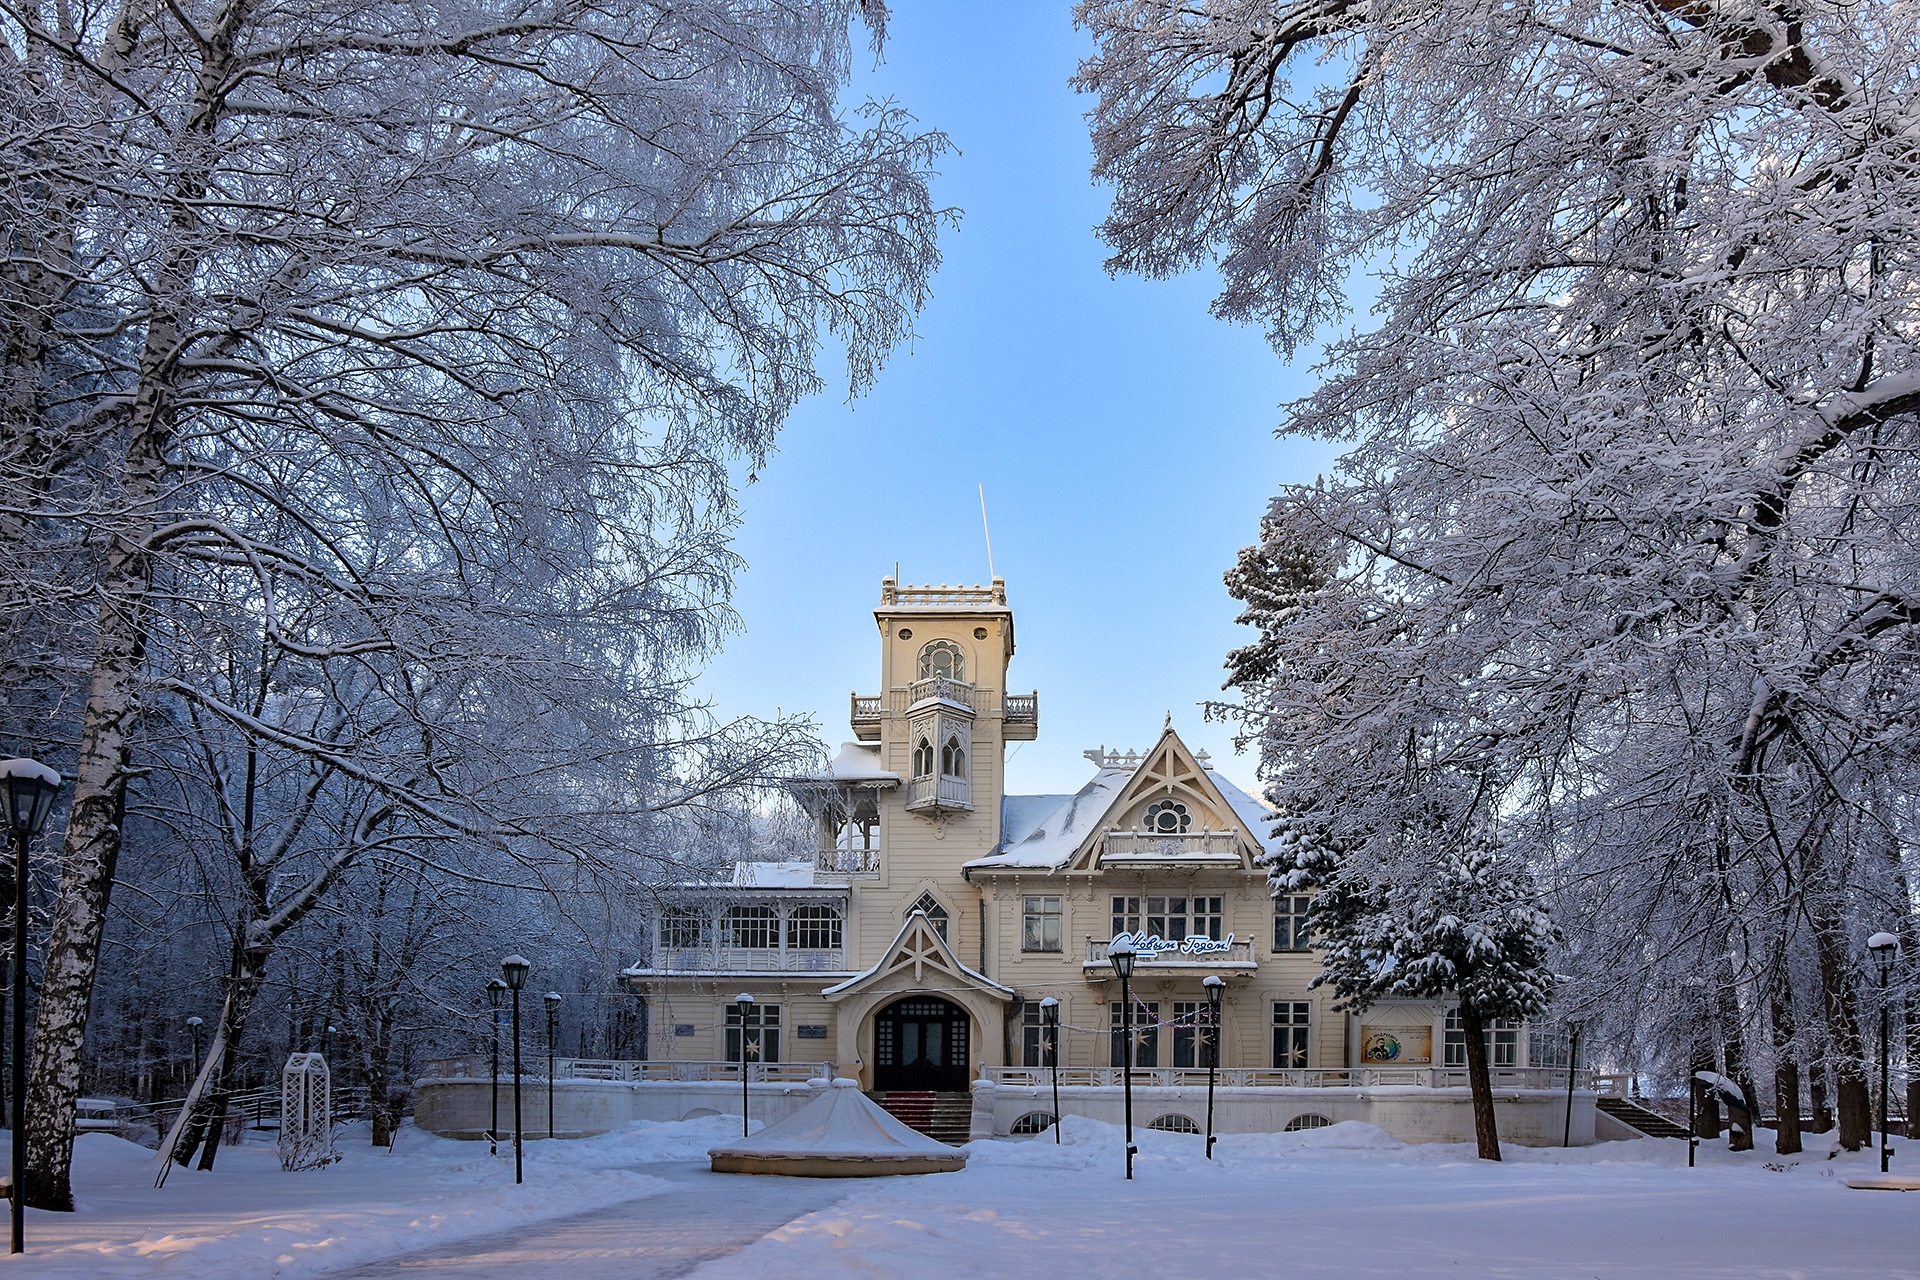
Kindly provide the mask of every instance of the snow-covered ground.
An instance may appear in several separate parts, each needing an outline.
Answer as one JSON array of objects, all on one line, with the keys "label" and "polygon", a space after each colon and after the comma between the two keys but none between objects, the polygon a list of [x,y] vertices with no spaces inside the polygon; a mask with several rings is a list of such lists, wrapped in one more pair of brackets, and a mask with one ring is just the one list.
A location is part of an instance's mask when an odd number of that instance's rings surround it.
[{"label": "snow-covered ground", "polygon": [[[1701,1168],[1686,1169],[1684,1142],[1648,1140],[1569,1151],[1508,1148],[1504,1164],[1479,1163],[1464,1146],[1403,1146],[1373,1127],[1351,1123],[1302,1134],[1226,1136],[1210,1164],[1198,1138],[1142,1131],[1134,1183],[1125,1183],[1117,1129],[1069,1117],[1062,1146],[1043,1139],[972,1144],[964,1173],[837,1183],[845,1197],[691,1273],[701,1280],[813,1277],[1112,1276],[1228,1276],[1760,1277],[1920,1277],[1920,1195],[1848,1190],[1841,1178],[1876,1167],[1867,1153],[1827,1160],[1824,1144],[1800,1157],[1731,1153],[1703,1143]],[[738,1122],[718,1117],[678,1124],[640,1125],[595,1140],[530,1143],[527,1186],[513,1186],[511,1160],[408,1130],[391,1157],[347,1143],[347,1161],[327,1171],[285,1175],[266,1147],[225,1151],[213,1175],[176,1172],[165,1191],[152,1190],[151,1154],[108,1137],[84,1137],[77,1166],[80,1214],[32,1214],[21,1275],[251,1277],[301,1276],[398,1253],[437,1248],[457,1258],[463,1240],[670,1189],[647,1167],[699,1159]],[[762,1195],[772,1180],[740,1176],[699,1210],[723,1218]],[[543,1275],[538,1257],[521,1252],[501,1276]],[[1903,1162],[1920,1172],[1920,1146],[1901,1143]]]}]

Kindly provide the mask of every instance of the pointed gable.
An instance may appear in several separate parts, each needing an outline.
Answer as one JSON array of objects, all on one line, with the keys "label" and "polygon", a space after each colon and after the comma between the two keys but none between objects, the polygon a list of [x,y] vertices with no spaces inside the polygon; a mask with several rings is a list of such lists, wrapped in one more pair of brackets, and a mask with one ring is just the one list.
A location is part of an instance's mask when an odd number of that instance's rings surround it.
[{"label": "pointed gable", "polygon": [[961,964],[924,910],[912,910],[891,943],[884,950],[880,962],[851,979],[825,989],[821,994],[831,1003],[873,988],[885,989],[934,986],[974,990],[1004,1002],[1013,996],[1012,990]]},{"label": "pointed gable", "polygon": [[[1087,753],[1100,769],[1093,781],[1037,821],[1029,817],[993,855],[967,863],[968,872],[1032,868],[1053,871],[1094,869],[1097,865],[1211,865],[1250,868],[1259,863],[1271,840],[1265,807],[1208,768],[1169,725],[1145,755],[1101,749]],[[1171,807],[1170,832],[1147,831],[1146,820],[1156,804]]]}]

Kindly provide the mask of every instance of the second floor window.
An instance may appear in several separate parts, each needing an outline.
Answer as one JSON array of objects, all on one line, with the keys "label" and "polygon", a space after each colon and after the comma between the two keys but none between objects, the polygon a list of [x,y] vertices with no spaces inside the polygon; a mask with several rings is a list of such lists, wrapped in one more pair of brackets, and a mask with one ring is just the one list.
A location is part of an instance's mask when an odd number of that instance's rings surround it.
[{"label": "second floor window", "polygon": [[789,950],[815,950],[838,949],[843,945],[842,918],[838,908],[821,905],[803,905],[794,907],[789,911],[786,927],[786,944]]},{"label": "second floor window", "polygon": [[930,741],[923,736],[917,741],[912,755],[911,776],[916,779],[933,776],[934,752]]},{"label": "second floor window", "polygon": [[772,906],[733,906],[728,909],[724,922],[722,945],[731,948],[756,949],[773,949],[779,946],[778,914]]},{"label": "second floor window", "polygon": [[710,945],[710,922],[706,912],[696,907],[669,907],[662,911],[660,922],[661,947],[668,949],[699,949]]},{"label": "second floor window", "polygon": [[1309,950],[1310,944],[1307,917],[1312,895],[1282,895],[1274,899],[1274,927],[1273,950],[1277,952]]},{"label": "second floor window", "polygon": [[1023,897],[1022,950],[1028,952],[1059,952],[1062,948],[1062,898],[1058,896],[1036,896]]},{"label": "second floor window", "polygon": [[1155,895],[1146,898],[1146,933],[1173,941],[1182,941],[1193,936],[1204,936],[1214,940],[1222,939],[1223,919],[1223,898],[1219,896],[1188,897]]},{"label": "second floor window", "polygon": [[966,750],[958,736],[949,736],[941,752],[941,773],[943,777],[962,779],[966,778]]},{"label": "second floor window", "polygon": [[1137,896],[1114,895],[1111,899],[1111,936],[1116,937],[1124,933],[1138,933],[1141,928],[1141,909],[1142,899]]}]

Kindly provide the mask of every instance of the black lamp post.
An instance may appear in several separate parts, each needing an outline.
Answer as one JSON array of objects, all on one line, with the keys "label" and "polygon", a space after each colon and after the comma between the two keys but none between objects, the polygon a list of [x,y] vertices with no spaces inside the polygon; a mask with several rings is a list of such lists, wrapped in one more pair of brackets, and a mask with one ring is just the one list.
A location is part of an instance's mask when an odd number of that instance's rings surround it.
[{"label": "black lamp post", "polygon": [[1563,1129],[1563,1148],[1570,1147],[1570,1137],[1571,1115],[1573,1105],[1580,1030],[1580,1024],[1576,1021],[1568,1021],[1570,1040],[1569,1049],[1567,1099],[1565,1123]]},{"label": "black lamp post", "polygon": [[1868,948],[1877,961],[1881,996],[1880,1025],[1880,1066],[1881,1086],[1879,1107],[1880,1165],[1882,1174],[1887,1173],[1892,1150],[1888,1132],[1888,1098],[1890,1055],[1890,1008],[1887,997],[1893,963],[1898,949],[1898,939],[1894,934],[1882,931],[1869,937]]},{"label": "black lamp post", "polygon": [[749,1117],[748,1068],[749,1052],[748,1019],[753,1009],[754,997],[746,992],[736,995],[734,1002],[738,1013],[740,1025],[740,1071],[742,1082],[743,1110],[743,1136],[750,1136]]},{"label": "black lamp post", "polygon": [[1216,1139],[1213,1130],[1215,1081],[1219,1054],[1219,1033],[1222,997],[1226,981],[1218,975],[1210,975],[1202,981],[1207,997],[1207,1018],[1208,1068],[1209,1074],[1205,1152],[1207,1158],[1211,1160]]},{"label": "black lamp post", "polygon": [[1061,1141],[1060,1130],[1061,1120],[1058,1089],[1059,1043],[1059,1001],[1052,996],[1039,1001],[1042,1017],[1045,1050],[1052,1078],[1053,1125],[1057,1146]]},{"label": "black lamp post", "polygon": [[201,1058],[201,1043],[203,1020],[196,1015],[187,1017],[186,1024],[192,1041],[192,1058],[189,1074],[189,1084],[198,1071]]},{"label": "black lamp post", "polygon": [[499,1125],[499,1015],[503,998],[508,989],[507,985],[501,978],[493,978],[485,985],[490,1005],[491,1035],[491,1107],[489,1132],[490,1155],[497,1155],[497,1141]]},{"label": "black lamp post", "polygon": [[522,1070],[520,1028],[520,994],[531,967],[531,963],[516,953],[501,960],[502,971],[511,994],[512,1027],[515,1178],[516,1184],[523,1182]]},{"label": "black lamp post", "polygon": [[556,992],[547,992],[544,998],[547,1020],[546,1032],[548,1065],[547,1082],[548,1135],[551,1140],[555,1136],[554,1132],[555,1024],[556,1013],[562,1002],[562,996]]},{"label": "black lamp post", "polygon": [[12,837],[14,860],[14,885],[12,959],[12,1070],[10,1083],[13,1105],[10,1206],[11,1212],[11,1254],[24,1252],[24,1191],[26,1160],[25,1092],[26,1088],[26,1001],[28,857],[29,841],[41,832],[62,780],[58,772],[31,759],[0,760],[8,829]]},{"label": "black lamp post", "polygon": [[1130,940],[1123,936],[1112,941],[1109,946],[1109,961],[1121,982],[1122,1000],[1123,1036],[1122,1040],[1126,1173],[1126,1179],[1131,1181],[1134,1156],[1137,1150],[1133,1138],[1131,1082],[1131,1064],[1134,1053],[1130,999],[1130,981],[1136,958],[1136,948]]}]

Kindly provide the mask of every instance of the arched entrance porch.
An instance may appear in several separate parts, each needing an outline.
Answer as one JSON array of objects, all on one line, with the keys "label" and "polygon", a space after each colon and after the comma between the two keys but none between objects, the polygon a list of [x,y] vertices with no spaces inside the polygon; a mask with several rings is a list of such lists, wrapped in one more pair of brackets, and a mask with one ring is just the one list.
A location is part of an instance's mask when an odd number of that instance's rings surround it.
[{"label": "arched entrance porch", "polygon": [[880,1091],[916,1091],[959,1092],[969,1089],[970,1018],[966,1010],[947,1000],[929,995],[909,995],[889,1004],[874,1014],[875,1058],[873,1087]]}]

